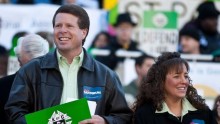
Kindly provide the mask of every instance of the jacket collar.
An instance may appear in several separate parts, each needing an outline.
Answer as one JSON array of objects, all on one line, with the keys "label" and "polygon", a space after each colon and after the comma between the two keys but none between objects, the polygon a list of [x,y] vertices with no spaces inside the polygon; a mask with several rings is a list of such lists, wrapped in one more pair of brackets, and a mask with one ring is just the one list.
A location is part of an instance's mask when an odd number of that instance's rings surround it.
[{"label": "jacket collar", "polygon": [[[58,63],[56,50],[52,51],[54,52],[50,52],[44,56],[42,60],[41,67],[43,69],[47,69],[51,68],[50,69],[54,68],[58,70],[59,70],[59,66]],[[82,65],[81,67],[89,71],[94,71],[94,60],[86,51],[84,47],[83,49],[84,53],[84,57],[83,60]]]},{"label": "jacket collar", "polygon": [[[192,105],[186,98],[183,98],[182,101],[182,109],[183,107],[182,112],[182,116],[183,116],[189,112],[187,111],[194,111],[198,110],[194,107]],[[156,113],[163,113],[167,112],[175,116],[170,110],[165,102],[163,102],[163,109],[160,111],[156,110],[155,114]]]},{"label": "jacket collar", "polygon": [[85,48],[83,48],[84,54],[83,62],[82,63],[82,67],[87,70],[90,71],[94,71],[94,66],[95,62],[94,64],[95,61],[93,57],[86,52]]}]

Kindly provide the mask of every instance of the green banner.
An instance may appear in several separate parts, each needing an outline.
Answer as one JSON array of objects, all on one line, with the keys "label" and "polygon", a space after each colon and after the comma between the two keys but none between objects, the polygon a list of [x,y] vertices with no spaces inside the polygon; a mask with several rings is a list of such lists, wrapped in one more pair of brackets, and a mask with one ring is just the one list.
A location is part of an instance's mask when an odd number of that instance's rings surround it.
[{"label": "green banner", "polygon": [[27,123],[28,124],[78,124],[80,121],[91,118],[91,117],[87,101],[85,98],[82,98],[82,99],[67,103],[60,105],[54,106],[50,108],[45,109],[29,114],[25,115],[25,116]]},{"label": "green banner", "polygon": [[108,19],[109,23],[113,25],[114,24],[116,23],[116,19],[118,15],[118,3],[115,7],[114,5],[114,9],[113,7],[108,13]]},{"label": "green banner", "polygon": [[162,29],[160,28],[167,29],[177,29],[177,13],[173,11],[144,11],[144,17],[143,21],[144,19],[143,25],[144,23],[144,28],[151,28],[158,29],[156,28]]}]

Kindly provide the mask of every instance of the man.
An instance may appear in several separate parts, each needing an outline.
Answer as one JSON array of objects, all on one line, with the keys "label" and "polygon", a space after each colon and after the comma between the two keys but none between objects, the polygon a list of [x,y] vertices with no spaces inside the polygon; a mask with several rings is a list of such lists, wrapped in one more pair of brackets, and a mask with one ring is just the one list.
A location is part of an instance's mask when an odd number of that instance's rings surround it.
[{"label": "man", "polygon": [[210,2],[205,1],[207,2],[203,2],[197,9],[199,13],[198,18],[198,27],[200,30],[203,37],[204,42],[203,42],[205,47],[206,47],[204,51],[209,54],[210,54],[219,49],[220,47],[220,35],[217,28],[218,26],[218,17],[220,13],[216,8],[214,4],[214,2],[208,1]]},{"label": "man", "polygon": [[220,34],[218,31],[218,17],[220,13],[216,8],[214,2],[212,1],[205,1],[199,5],[197,9],[198,15],[198,17],[194,20],[192,20],[185,25],[184,27],[192,26],[196,27],[199,31],[201,39],[200,38],[200,43],[202,47],[201,49],[200,49],[202,53],[207,54],[211,54],[220,49]]},{"label": "man", "polygon": [[136,58],[135,61],[135,69],[137,76],[137,78],[135,79],[130,83],[128,85],[124,87],[125,94],[127,102],[129,105],[131,107],[136,99],[136,98],[138,91],[138,87],[139,87],[141,82],[145,76],[146,76],[148,71],[150,68],[154,63],[154,58],[153,56],[149,56],[149,55],[144,54],[142,55],[141,56]]},{"label": "man", "polygon": [[190,27],[192,28],[188,27],[184,27],[186,28],[181,29],[179,33],[180,47],[180,52],[186,54],[202,54],[200,50],[201,45],[200,44],[200,37],[199,32],[196,28]]},{"label": "man", "polygon": [[4,46],[0,45],[0,78],[6,76],[7,74],[7,68],[8,62],[9,52],[8,51]]},{"label": "man", "polygon": [[[97,104],[94,116],[90,119],[79,122],[82,124],[115,124],[113,123],[122,124],[130,123],[131,111],[128,107],[124,96],[121,84],[116,74],[104,65],[94,60],[86,51],[83,47],[82,47],[88,34],[90,22],[88,15],[84,9],[76,5],[62,5],[55,13],[53,19],[54,35],[54,39],[57,49],[53,52],[49,53],[44,56],[32,61],[21,68],[18,73],[13,84],[8,102],[5,108],[9,116],[10,121],[14,124],[25,124],[24,115],[30,113],[46,108],[65,103],[70,99],[75,99],[84,97],[88,100],[95,101]],[[86,92],[88,90],[92,92],[100,92],[100,94],[95,94],[92,96]]]},{"label": "man", "polygon": [[[20,64],[20,66],[22,66],[26,63],[35,58],[46,54],[49,50],[49,46],[48,42],[38,35],[32,34],[31,34],[24,37],[20,37],[18,40],[18,44],[15,49],[15,52],[18,58],[18,60]],[[10,90],[13,82],[16,75],[16,73],[11,75],[10,75],[0,79],[0,122],[4,124],[6,124],[8,123],[4,109],[5,104],[8,99]]]},{"label": "man", "polygon": [[[4,46],[0,45],[0,78],[6,76],[7,74],[7,68],[8,62],[9,52],[8,51]],[[2,21],[0,17],[0,19],[0,36],[1,34]]]},{"label": "man", "polygon": [[136,41],[132,40],[132,36],[133,30],[137,24],[134,22],[132,20],[129,13],[122,13],[118,15],[116,22],[114,25],[116,33],[115,34],[115,38],[114,36],[111,43],[110,41],[110,48],[112,52],[112,53],[109,58],[111,58],[112,64],[110,67],[111,69],[115,69],[118,65],[119,63],[124,61],[124,57],[120,57],[114,56],[117,51],[118,50],[135,51],[141,51],[137,49],[138,45]]}]

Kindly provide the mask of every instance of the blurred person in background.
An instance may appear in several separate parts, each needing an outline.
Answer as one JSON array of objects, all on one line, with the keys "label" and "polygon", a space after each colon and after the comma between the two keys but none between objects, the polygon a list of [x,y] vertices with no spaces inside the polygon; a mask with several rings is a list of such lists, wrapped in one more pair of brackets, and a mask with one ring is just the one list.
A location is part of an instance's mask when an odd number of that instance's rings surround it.
[{"label": "blurred person in background", "polygon": [[19,4],[34,4],[35,2],[35,0],[11,0],[12,3]]},{"label": "blurred person in background", "polygon": [[220,62],[220,49],[218,50],[217,50],[212,53],[213,57],[213,60],[211,61],[216,62]]},{"label": "blurred person in background", "polygon": [[198,6],[197,10],[198,16],[194,19],[185,24],[185,27],[192,26],[193,26],[199,30],[200,38],[201,38],[200,43],[201,46],[203,46],[201,50],[204,54],[211,54],[217,50],[220,49],[220,35],[218,29],[218,18],[220,13],[215,6],[214,2],[212,1],[204,1]]},{"label": "blurred person in background", "polygon": [[[24,115],[54,106],[70,102],[70,99],[76,99],[85,98],[88,100],[96,102],[97,106],[96,107],[95,114],[89,119],[81,121],[80,124],[111,124],[115,123],[120,124],[126,124],[130,122],[132,114],[132,112],[127,105],[121,83],[116,73],[97,61],[91,56],[87,52],[83,46],[89,31],[90,21],[88,14],[82,7],[72,4],[60,6],[55,12],[52,20],[54,40],[57,49],[41,57],[34,59],[21,68],[18,72],[12,86],[8,101],[5,106],[5,109],[11,123],[16,124],[25,124],[26,122]],[[96,93],[91,95],[87,91],[94,93]],[[47,85],[44,84],[46,80]]]},{"label": "blurred person in background", "polygon": [[137,96],[137,100],[134,105],[134,123],[137,124],[181,124],[179,123],[188,124],[217,124],[213,116],[212,112],[205,103],[205,99],[204,99],[198,94],[196,90],[193,86],[190,78],[188,74],[189,72],[189,66],[186,60],[182,59],[179,53],[175,52],[165,52],[157,58],[157,61],[152,66],[149,70],[147,74],[145,79],[141,82],[140,91]]},{"label": "blurred person in background", "polygon": [[137,24],[133,21],[132,20],[131,15],[128,13],[122,13],[120,14],[119,14],[114,25],[116,33],[115,32],[115,37],[113,37],[111,42],[110,43],[110,48],[113,53],[113,54],[110,55],[114,55],[116,56],[111,56],[112,65],[111,69],[114,69],[119,65],[117,64],[124,61],[124,58],[122,57],[118,57],[115,55],[116,51],[122,49],[120,50],[133,51],[141,51],[138,49],[138,45],[137,41],[132,40],[132,36],[133,32],[134,29]]},{"label": "blurred person in background", "polygon": [[0,1],[1,4],[5,4],[11,2],[8,0],[0,0]]},{"label": "blurred person in background", "polygon": [[9,52],[4,46],[0,45],[0,78],[6,76],[7,74],[7,68],[8,62]]},{"label": "blurred person in background", "polygon": [[[7,67],[8,63],[9,51],[2,45],[0,45],[0,78],[6,76],[7,74]],[[0,17],[0,19],[0,37],[1,35],[1,31],[2,21]]]},{"label": "blurred person in background", "polygon": [[102,63],[111,68],[111,58],[110,60],[109,56],[99,55],[93,55],[92,51],[95,49],[105,50],[109,50],[109,45],[111,37],[108,33],[108,32],[103,31],[97,34],[92,42],[91,46],[89,47],[88,52],[92,54],[95,59]]},{"label": "blurred person in background", "polygon": [[74,4],[82,7],[85,8],[98,9],[99,7],[99,0],[62,0],[64,5],[69,4]]},{"label": "blurred person in background", "polygon": [[179,40],[180,52],[186,54],[201,54],[200,47],[200,37],[199,32],[196,28],[190,27],[192,28],[188,27],[184,27],[186,28],[181,29],[179,33]]},{"label": "blurred person in background", "polygon": [[49,50],[51,51],[55,49],[55,45],[53,39],[53,34],[51,32],[45,31],[39,31],[35,33],[39,35],[47,41],[48,41],[49,45]]},{"label": "blurred person in background", "polygon": [[113,40],[111,45],[115,46],[118,49],[132,50],[137,50],[137,42],[133,40],[132,41],[132,36],[133,30],[137,24],[136,23],[132,21],[131,15],[128,13],[121,13],[123,14],[119,14],[116,20],[116,23],[114,25],[116,32],[114,39],[115,40]]},{"label": "blurred person in background", "polygon": [[[15,50],[15,54],[17,55],[20,66],[22,66],[31,60],[38,57],[46,54],[49,50],[49,45],[47,41],[38,35],[32,34],[28,35],[24,36],[26,37],[21,37],[18,39],[18,43],[14,50]],[[13,82],[16,75],[16,73],[11,75],[10,75],[0,79],[0,122],[3,124],[8,124],[8,123],[4,109],[5,104],[8,99],[10,90]]]},{"label": "blurred person in background", "polygon": [[24,36],[28,34],[28,32],[24,31],[19,31],[15,33],[12,38],[11,43],[11,47],[9,51],[9,56],[8,65],[7,69],[8,68],[7,72],[8,70],[7,74],[9,75],[14,74],[18,69],[19,71],[20,66],[16,55],[14,49],[17,45],[18,44],[18,40],[19,38]]},{"label": "blurred person in background", "polygon": [[48,41],[43,38],[39,35],[35,34],[30,34],[23,37],[20,37],[18,40],[18,44],[15,48],[14,50],[20,64],[20,66],[22,66],[31,60],[40,56],[42,56],[49,52],[49,45]]},{"label": "blurred person in background", "polygon": [[1,37],[1,33],[2,23],[2,19],[0,17],[0,35]]},{"label": "blurred person in background", "polygon": [[215,99],[213,109],[212,110],[215,118],[218,124],[220,124],[220,95],[218,95]]},{"label": "blurred person in background", "polygon": [[28,32],[24,31],[18,31],[20,32],[16,32],[13,36],[12,39],[11,43],[12,41],[11,45],[12,43],[9,53],[10,51],[10,56],[15,56],[16,55],[14,49],[17,45],[18,44],[18,40],[19,38],[24,36],[28,34]]},{"label": "blurred person in background", "polygon": [[50,4],[55,4],[59,1],[57,0],[11,0],[11,3],[16,4],[21,4],[30,5],[28,4],[32,5],[30,4],[36,4],[43,3],[47,4],[52,3]]},{"label": "blurred person in background", "polygon": [[149,55],[144,54],[139,57],[135,58],[135,69],[137,76],[137,78],[135,79],[126,86],[124,87],[125,95],[127,102],[129,105],[130,107],[133,104],[136,98],[138,91],[139,93],[138,89],[142,80],[143,80],[144,76],[146,76],[148,71],[153,64],[154,62],[154,58],[153,56],[149,56]]},{"label": "blurred person in background", "polygon": [[110,41],[109,41],[111,37],[108,33],[108,32],[103,31],[97,34],[92,42],[91,47],[90,45],[90,49],[95,48],[102,49],[108,47]]}]

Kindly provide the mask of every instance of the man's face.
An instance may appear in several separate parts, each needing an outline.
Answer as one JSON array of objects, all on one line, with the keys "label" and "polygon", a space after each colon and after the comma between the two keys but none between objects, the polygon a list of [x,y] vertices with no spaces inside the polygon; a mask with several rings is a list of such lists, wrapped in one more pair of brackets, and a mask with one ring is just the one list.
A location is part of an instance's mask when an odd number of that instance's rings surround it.
[{"label": "man's face", "polygon": [[82,40],[86,37],[87,31],[86,29],[80,29],[78,25],[78,17],[75,16],[67,13],[58,13],[55,18],[54,33],[54,37],[55,43],[59,51],[64,52],[69,52],[75,50],[81,50],[82,48]]},{"label": "man's face", "polygon": [[213,17],[211,18],[207,18],[203,20],[202,21],[201,23],[202,27],[206,32],[210,32],[210,33],[214,32],[214,34],[217,30],[218,24],[218,18]]},{"label": "man's face", "polygon": [[25,64],[31,60],[31,59],[28,54],[28,53],[23,50],[24,48],[23,47],[25,46],[21,46],[21,50],[20,51],[18,55],[17,53],[17,56],[19,63],[21,67]]},{"label": "man's face", "polygon": [[149,72],[148,71],[150,68],[154,63],[154,59],[150,58],[146,58],[141,66],[138,66],[137,64],[136,68],[137,74],[141,76],[142,77],[147,76],[145,75]]},{"label": "man's face", "polygon": [[130,41],[132,36],[133,27],[130,23],[124,22],[120,24],[116,27],[116,34],[118,39],[122,41]]},{"label": "man's face", "polygon": [[187,36],[184,36],[184,35],[180,37],[180,42],[182,49],[182,51],[183,53],[192,54],[194,53],[194,51],[199,49],[199,41],[198,41],[191,37]]}]

